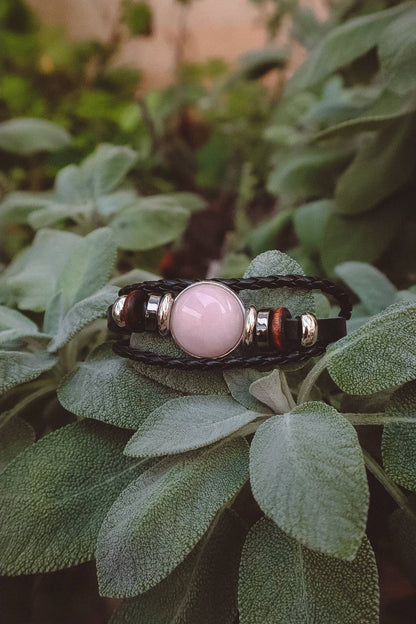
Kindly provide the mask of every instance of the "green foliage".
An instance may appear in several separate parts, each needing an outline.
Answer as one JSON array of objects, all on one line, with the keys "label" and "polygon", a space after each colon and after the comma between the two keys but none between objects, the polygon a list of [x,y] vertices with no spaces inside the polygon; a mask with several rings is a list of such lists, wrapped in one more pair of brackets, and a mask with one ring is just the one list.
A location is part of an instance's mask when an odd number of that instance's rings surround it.
[{"label": "green foliage", "polygon": [[70,142],[70,137],[68,133],[58,126],[50,122],[39,119],[14,119],[0,123],[0,149],[15,154],[26,156],[45,151],[54,151],[67,146]]}]

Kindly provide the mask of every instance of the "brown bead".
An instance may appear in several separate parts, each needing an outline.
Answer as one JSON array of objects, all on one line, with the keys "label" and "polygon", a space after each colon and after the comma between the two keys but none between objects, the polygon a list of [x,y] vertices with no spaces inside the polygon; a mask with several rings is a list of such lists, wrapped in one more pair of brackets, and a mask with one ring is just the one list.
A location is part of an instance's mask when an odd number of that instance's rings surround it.
[{"label": "brown bead", "polygon": [[144,331],[145,327],[144,324],[146,304],[148,297],[142,290],[134,290],[128,294],[123,309],[123,319],[128,329],[139,332]]},{"label": "brown bead", "polygon": [[271,313],[272,317],[271,322],[271,341],[273,345],[276,349],[280,351],[284,351],[285,347],[284,325],[284,321],[289,318],[291,318],[291,314],[289,310],[285,307],[280,307],[275,310]]}]

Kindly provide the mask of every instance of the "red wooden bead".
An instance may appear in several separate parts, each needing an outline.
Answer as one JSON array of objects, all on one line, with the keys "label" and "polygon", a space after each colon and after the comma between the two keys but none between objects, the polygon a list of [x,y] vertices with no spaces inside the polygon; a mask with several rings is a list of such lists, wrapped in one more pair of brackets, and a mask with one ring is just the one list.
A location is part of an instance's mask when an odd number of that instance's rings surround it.
[{"label": "red wooden bead", "polygon": [[127,328],[136,331],[144,331],[144,318],[145,308],[148,297],[142,290],[134,290],[127,295],[123,309],[123,319]]},{"label": "red wooden bead", "polygon": [[273,345],[277,350],[281,351],[285,351],[284,321],[292,316],[289,310],[285,307],[280,307],[272,312],[271,326],[271,341]]}]

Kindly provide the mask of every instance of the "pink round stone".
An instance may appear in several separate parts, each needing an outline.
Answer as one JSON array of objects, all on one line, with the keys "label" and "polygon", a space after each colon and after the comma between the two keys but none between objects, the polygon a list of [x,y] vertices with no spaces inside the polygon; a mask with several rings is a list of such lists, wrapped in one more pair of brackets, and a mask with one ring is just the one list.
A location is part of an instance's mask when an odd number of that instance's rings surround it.
[{"label": "pink round stone", "polygon": [[175,341],[186,353],[198,357],[216,358],[225,355],[234,349],[239,343],[243,334],[245,311],[243,304],[235,293],[229,288],[217,283],[202,282],[193,284],[182,291],[175,300],[172,309],[170,319],[170,331]]}]

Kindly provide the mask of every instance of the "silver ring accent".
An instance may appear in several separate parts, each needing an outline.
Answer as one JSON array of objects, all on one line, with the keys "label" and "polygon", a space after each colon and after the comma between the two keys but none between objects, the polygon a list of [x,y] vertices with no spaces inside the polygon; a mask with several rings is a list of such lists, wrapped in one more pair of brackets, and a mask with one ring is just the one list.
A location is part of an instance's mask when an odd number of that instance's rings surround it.
[{"label": "silver ring accent", "polygon": [[301,315],[301,347],[308,347],[313,346],[317,342],[318,336],[318,324],[315,315],[310,313],[306,313]]},{"label": "silver ring accent", "polygon": [[145,314],[145,331],[156,331],[158,326],[158,308],[160,303],[161,297],[160,295],[150,294],[147,304]]},{"label": "silver ring accent", "polygon": [[259,310],[257,314],[255,332],[256,338],[256,342],[257,346],[261,348],[265,348],[269,347],[269,323],[270,309],[265,310]]},{"label": "silver ring accent", "polygon": [[247,347],[249,347],[253,344],[254,340],[254,335],[256,327],[257,311],[255,307],[251,305],[246,311],[245,314],[244,329],[242,339],[243,344]]},{"label": "silver ring accent", "polygon": [[157,323],[158,331],[161,336],[168,336],[170,329],[170,315],[173,303],[173,298],[170,293],[166,293],[161,299],[157,311]]},{"label": "silver ring accent", "polygon": [[121,327],[125,327],[127,325],[123,319],[123,311],[127,295],[123,295],[116,300],[112,307],[112,317],[117,326]]}]

